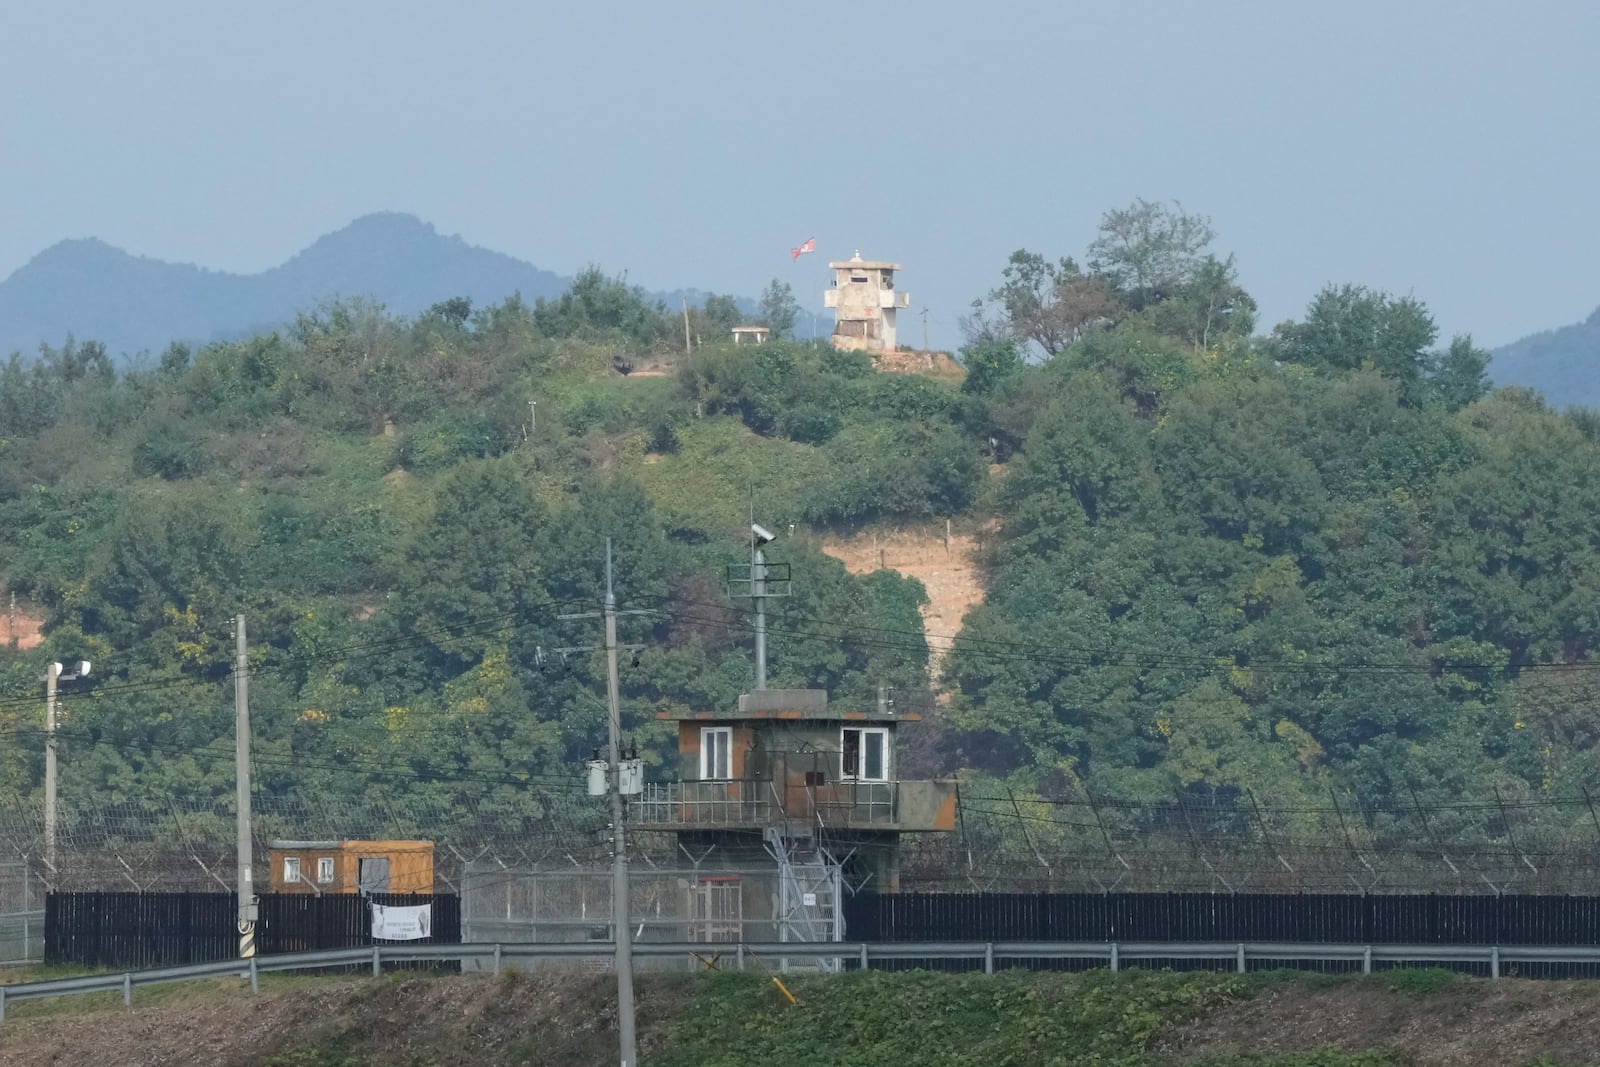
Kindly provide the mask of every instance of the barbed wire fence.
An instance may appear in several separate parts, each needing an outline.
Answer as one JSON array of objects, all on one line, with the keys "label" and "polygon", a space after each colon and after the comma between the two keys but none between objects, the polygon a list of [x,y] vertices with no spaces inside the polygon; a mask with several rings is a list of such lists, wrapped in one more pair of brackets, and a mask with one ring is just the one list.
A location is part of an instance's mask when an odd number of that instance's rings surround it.
[{"label": "barbed wire fence", "polygon": [[942,839],[924,837],[906,841],[901,850],[901,886],[956,891],[1419,893],[1464,894],[1593,893],[1600,889],[1600,812],[1589,795],[1506,798],[1497,794],[1429,804],[1412,796],[1375,803],[1353,793],[1329,792],[1325,803],[1273,803],[1247,790],[1209,796],[1175,795],[1171,801],[1125,800],[1080,790],[1064,796],[1025,798],[1001,787],[964,788],[960,803],[961,833]]},{"label": "barbed wire fence", "polygon": [[[882,840],[869,848],[895,850],[895,880],[856,883],[864,891],[1335,893],[1588,894],[1600,891],[1600,808],[1589,796],[1480,797],[1431,804],[1411,798],[1374,803],[1352,793],[1329,793],[1325,804],[1273,802],[1249,792],[1156,801],[1123,799],[1080,791],[1053,797],[1026,796],[992,784],[962,786],[955,832],[902,833],[894,846]],[[580,793],[551,792],[512,801],[493,795],[453,795],[446,799],[375,793],[356,798],[307,793],[253,797],[255,863],[263,873],[269,842],[279,839],[419,841],[432,848],[437,891],[460,892],[469,867],[482,885],[487,871],[599,871],[609,862],[607,815],[597,801]],[[46,861],[42,806],[37,797],[0,798],[0,914],[32,910],[47,891],[233,891],[236,832],[232,800],[154,798],[60,808],[54,866]],[[685,861],[675,834],[633,834],[631,848],[642,871],[675,869]]]},{"label": "barbed wire fence", "polygon": [[[434,854],[434,878],[441,892],[455,891],[468,864],[485,861],[533,866],[554,858],[580,863],[604,861],[604,818],[597,804],[583,795],[541,794],[534,805],[512,805],[468,795],[439,800],[377,794],[356,798],[306,793],[252,797],[253,859],[262,873],[272,840],[378,840],[426,842]],[[41,803],[35,798],[0,799],[0,863],[24,864],[47,891],[233,891],[236,859],[235,809],[231,798],[208,800],[157,798],[101,804],[66,805],[59,809],[54,864],[48,861]]]}]

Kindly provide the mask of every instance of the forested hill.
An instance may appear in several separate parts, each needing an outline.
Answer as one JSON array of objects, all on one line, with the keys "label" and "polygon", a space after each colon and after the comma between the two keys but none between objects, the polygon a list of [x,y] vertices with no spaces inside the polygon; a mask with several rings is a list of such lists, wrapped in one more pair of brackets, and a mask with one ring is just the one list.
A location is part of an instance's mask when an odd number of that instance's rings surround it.
[{"label": "forested hill", "polygon": [[[415,217],[395,212],[365,216],[327,235],[279,266],[251,275],[233,274],[135,256],[94,239],[65,241],[47,249],[0,284],[0,356],[16,351],[31,355],[43,344],[60,345],[70,336],[101,343],[114,358],[159,351],[175,340],[196,343],[243,337],[292,322],[296,314],[330,299],[372,299],[396,314],[410,316],[450,297],[465,297],[479,304],[496,303],[515,293],[529,301],[560,296],[573,280],[441,233]],[[664,294],[673,308],[683,296],[698,304],[704,295],[691,292]]]},{"label": "forested hill", "polygon": [[1583,322],[1536,334],[1494,350],[1491,374],[1496,382],[1503,385],[1519,385],[1535,389],[1559,405],[1578,405],[1600,409],[1600,307]]},{"label": "forested hill", "polygon": [[[40,786],[38,680],[46,657],[95,661],[92,683],[70,699],[61,752],[75,798],[207,798],[232,790],[229,618],[250,616],[261,789],[350,796],[380,787],[476,812],[537,813],[541,789],[567,789],[604,732],[599,659],[552,650],[596,643],[593,625],[556,617],[598,603],[605,536],[615,538],[618,594],[628,609],[623,638],[645,646],[622,670],[628,728],[655,762],[670,745],[656,709],[729,707],[751,678],[748,607],[724,593],[725,567],[744,558],[751,496],[795,582],[770,627],[772,685],[825,687],[843,704],[869,702],[880,683],[928,717],[896,770],[905,777],[958,770],[1002,778],[1023,794],[1060,795],[1084,785],[1134,801],[1255,790],[1287,805],[1341,791],[1443,805],[1494,787],[1505,802],[1576,792],[1596,770],[1594,641],[1600,632],[1600,416],[1555,412],[1527,391],[1487,392],[1484,353],[1464,337],[1445,341],[1422,303],[1346,285],[1319,294],[1299,321],[1256,335],[1252,303],[1202,221],[1142,203],[1110,215],[1084,263],[1017,252],[971,322],[963,382],[879,372],[867,357],[788,343],[681,350],[681,329],[641,292],[592,272],[551,302],[441,303],[409,318],[336,305],[270,335],[166,353],[147,370],[118,370],[95,348],[63,348],[0,372],[0,559],[9,585],[46,615],[48,642],[0,658],[0,790],[31,794]],[[948,704],[930,691],[917,583],[886,570],[854,577],[819,550],[827,530],[945,522],[982,536],[987,591],[942,665]],[[691,314],[695,335],[722,337],[731,302],[714,298]],[[793,323],[793,302],[775,285],[765,311],[780,333]]]}]

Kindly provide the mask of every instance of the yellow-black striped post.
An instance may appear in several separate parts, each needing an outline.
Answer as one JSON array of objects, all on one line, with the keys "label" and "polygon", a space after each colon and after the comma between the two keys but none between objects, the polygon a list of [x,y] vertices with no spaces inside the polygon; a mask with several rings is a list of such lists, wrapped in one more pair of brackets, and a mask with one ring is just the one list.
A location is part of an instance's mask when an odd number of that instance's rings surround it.
[{"label": "yellow-black striped post", "polygon": [[243,959],[253,958],[256,954],[255,922],[242,921],[237,924],[239,933],[239,956]]}]

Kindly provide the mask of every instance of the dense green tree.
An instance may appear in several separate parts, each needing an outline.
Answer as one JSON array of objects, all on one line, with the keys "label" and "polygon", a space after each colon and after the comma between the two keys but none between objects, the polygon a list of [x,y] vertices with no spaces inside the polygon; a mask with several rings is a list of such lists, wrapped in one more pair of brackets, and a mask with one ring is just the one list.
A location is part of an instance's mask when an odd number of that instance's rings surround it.
[{"label": "dense green tree", "polygon": [[760,322],[770,328],[773,339],[786,339],[792,337],[796,320],[800,311],[799,305],[795,298],[790,284],[774,277],[760,297]]},{"label": "dense green tree", "polygon": [[1138,310],[1167,298],[1195,283],[1207,260],[1205,251],[1216,235],[1208,218],[1187,212],[1175,201],[1171,206],[1138,198],[1129,206],[1104,213],[1096,237],[1089,247],[1089,267],[1096,276],[1104,278],[1130,308]]},{"label": "dense green tree", "polygon": [[959,356],[966,375],[962,384],[963,391],[982,395],[992,393],[1000,382],[1023,367],[1023,357],[1016,344],[1008,339],[977,340],[962,348]]},{"label": "dense green tree", "polygon": [[1428,350],[1437,337],[1438,329],[1424,304],[1408,296],[1396,298],[1358,285],[1328,286],[1313,299],[1303,322],[1286,324],[1276,329],[1271,350],[1276,358],[1319,368],[1352,370],[1369,364],[1400,383],[1403,399],[1418,404],[1425,398],[1423,383],[1429,360]]},{"label": "dense green tree", "polygon": [[672,323],[666,308],[658,301],[653,301],[642,288],[628,284],[625,275],[609,277],[597,266],[591,266],[579,273],[566,293],[553,300],[540,299],[534,304],[533,317],[541,333],[553,337],[613,337],[638,346],[647,347],[670,336]]},{"label": "dense green tree", "polygon": [[1255,326],[1257,308],[1254,300],[1238,283],[1235,265],[1231,256],[1225,261],[1207,255],[1195,267],[1189,280],[1176,288],[1171,295],[1146,312],[1147,322],[1162,332],[1182,339],[1197,350],[1207,350],[1225,340],[1240,341],[1249,337]]},{"label": "dense green tree", "polygon": [[703,332],[706,339],[715,342],[720,342],[730,338],[733,327],[741,324],[745,317],[732,296],[713,294],[707,296],[699,312],[705,323]]},{"label": "dense green tree", "polygon": [[1009,335],[1024,344],[1034,344],[1048,357],[1055,356],[1090,331],[1115,321],[1121,310],[1100,280],[1085,275],[1073,260],[1065,257],[1054,263],[1025,249],[1014,252],[1002,273],[1003,284],[989,295],[1003,312]]},{"label": "dense green tree", "polygon": [[1468,336],[1460,335],[1453,338],[1448,348],[1435,354],[1430,361],[1427,373],[1431,396],[1452,411],[1459,410],[1487,395],[1490,389],[1487,373],[1490,356],[1488,352],[1475,347]]}]

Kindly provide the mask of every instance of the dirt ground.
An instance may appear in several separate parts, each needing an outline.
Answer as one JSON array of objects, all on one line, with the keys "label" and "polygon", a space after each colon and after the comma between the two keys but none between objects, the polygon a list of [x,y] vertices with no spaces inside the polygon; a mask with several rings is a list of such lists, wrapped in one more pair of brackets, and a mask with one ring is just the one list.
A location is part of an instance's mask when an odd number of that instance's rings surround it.
[{"label": "dirt ground", "polygon": [[[362,1063],[425,1064],[435,1067],[504,1067],[527,1064],[607,1067],[616,1057],[613,980],[606,975],[544,973],[500,978],[481,976],[304,979],[253,996],[238,982],[169,987],[170,995],[138,989],[131,1012],[117,1004],[86,1012],[81,999],[8,1006],[8,1021],[0,1025],[0,1067],[91,1064],[121,1067],[253,1067],[275,1056],[287,1067],[339,1062],[299,1053],[310,1048],[348,1053]],[[642,976],[638,989],[639,1044],[644,1057],[662,1046],[667,1026],[694,993],[693,982]],[[49,1006],[49,1015],[28,1010]]]},{"label": "dirt ground", "polygon": [[874,365],[879,372],[917,374],[940,380],[958,382],[965,378],[965,371],[948,353],[901,348],[893,352],[873,354]]},{"label": "dirt ground", "polygon": [[30,612],[26,606],[20,603],[17,606],[14,635],[12,628],[9,606],[7,602],[0,602],[0,646],[10,647],[14,636],[18,650],[29,650],[43,643],[42,629],[43,618]]},{"label": "dirt ground", "polygon": [[1502,979],[1465,981],[1436,992],[1415,995],[1363,982],[1324,986],[1294,982],[1268,988],[1250,1000],[1232,1004],[1158,1035],[1152,1050],[1166,1063],[1187,1064],[1237,1053],[1265,1056],[1307,1052],[1330,1046],[1349,1051],[1383,1050],[1402,1053],[1421,1067],[1512,1067],[1537,1061],[1563,1067],[1588,1067],[1600,1063],[1600,983]]}]

